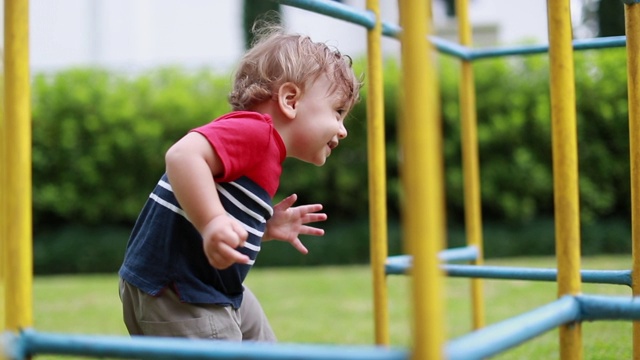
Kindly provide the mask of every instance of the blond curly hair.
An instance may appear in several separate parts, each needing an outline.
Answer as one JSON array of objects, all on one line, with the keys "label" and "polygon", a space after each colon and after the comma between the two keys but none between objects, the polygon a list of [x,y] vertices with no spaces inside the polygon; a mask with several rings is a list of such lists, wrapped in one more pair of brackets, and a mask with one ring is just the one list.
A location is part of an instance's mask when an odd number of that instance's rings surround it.
[{"label": "blond curly hair", "polygon": [[281,85],[288,82],[295,84],[304,92],[306,87],[322,75],[326,75],[332,84],[331,90],[342,96],[345,106],[345,110],[349,111],[359,99],[359,92],[362,82],[354,73],[352,66],[352,59],[323,43],[314,42],[307,36],[296,34],[287,34],[281,27],[273,26],[262,26],[256,33],[254,44],[242,58],[235,73],[233,88],[229,96],[229,102],[234,110],[249,110],[254,106],[264,101],[271,99]]}]

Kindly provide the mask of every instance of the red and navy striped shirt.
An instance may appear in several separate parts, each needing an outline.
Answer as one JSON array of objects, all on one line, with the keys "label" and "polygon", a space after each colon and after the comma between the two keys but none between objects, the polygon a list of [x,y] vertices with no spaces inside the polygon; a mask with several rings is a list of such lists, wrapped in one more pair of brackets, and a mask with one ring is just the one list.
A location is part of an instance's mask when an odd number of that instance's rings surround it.
[{"label": "red and navy striped shirt", "polygon": [[221,160],[224,168],[223,173],[215,179],[220,199],[228,215],[239,221],[249,234],[246,245],[238,250],[251,258],[250,264],[235,264],[224,270],[215,269],[209,264],[203,251],[202,238],[181,208],[174,195],[166,174],[162,177],[149,197],[137,220],[128,243],[124,261],[119,273],[123,279],[150,295],[157,296],[168,286],[173,286],[183,302],[228,305],[238,308],[242,302],[243,282],[260,251],[261,239],[266,227],[266,222],[273,214],[272,199],[278,187],[286,152],[284,145],[269,116],[252,112],[231,112],[204,126],[192,130],[206,137]]}]

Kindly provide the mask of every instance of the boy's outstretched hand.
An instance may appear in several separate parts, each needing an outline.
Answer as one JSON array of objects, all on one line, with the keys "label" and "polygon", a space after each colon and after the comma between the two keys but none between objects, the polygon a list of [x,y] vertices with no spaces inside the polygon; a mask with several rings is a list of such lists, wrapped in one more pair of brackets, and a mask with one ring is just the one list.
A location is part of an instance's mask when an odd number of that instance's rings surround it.
[{"label": "boy's outstretched hand", "polygon": [[322,221],[326,221],[327,217],[326,213],[317,213],[323,209],[321,204],[304,205],[292,207],[297,199],[297,194],[292,194],[273,207],[274,211],[273,216],[266,222],[266,230],[263,237],[263,241],[272,240],[279,240],[289,242],[295,248],[303,254],[307,254],[308,250],[302,243],[299,238],[300,234],[307,235],[320,236],[324,235],[324,230],[316,227],[308,226],[305,224]]}]

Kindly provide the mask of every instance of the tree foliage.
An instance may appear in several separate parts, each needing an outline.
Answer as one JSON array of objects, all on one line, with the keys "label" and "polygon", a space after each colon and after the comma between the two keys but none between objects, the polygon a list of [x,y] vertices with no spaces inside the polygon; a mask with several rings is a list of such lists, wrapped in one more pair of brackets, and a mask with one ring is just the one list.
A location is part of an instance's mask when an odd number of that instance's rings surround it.
[{"label": "tree foliage", "polygon": [[[164,169],[165,149],[190,130],[228,111],[229,74],[216,74],[206,70],[192,72],[171,68],[130,75],[96,69],[71,69],[51,75],[35,75],[33,82],[33,195],[36,272],[115,271],[119,265],[129,229]],[[553,252],[553,185],[548,60],[544,54],[517,58],[487,59],[475,62],[478,132],[483,220],[487,240],[485,250],[491,256],[522,254],[549,254]],[[580,198],[584,253],[629,251],[630,178],[627,92],[624,48],[575,53]],[[278,197],[297,192],[301,203],[321,203],[335,225],[323,240],[306,243],[313,255],[301,257],[285,243],[261,255],[261,264],[311,264],[367,262],[367,222],[369,200],[367,184],[366,107],[367,96],[365,87],[362,100],[345,121],[350,134],[322,168],[290,159],[285,162]],[[465,231],[460,231],[464,212],[463,179],[460,144],[459,63],[444,56],[439,60],[443,123],[447,217],[454,230],[449,232],[449,245],[462,245]],[[400,68],[391,60],[384,68],[384,95],[388,206],[391,254],[400,248],[398,222],[402,192],[400,184],[400,146],[397,133]],[[355,62],[358,74],[364,67],[363,62]],[[124,226],[125,231],[109,230],[114,226]]]},{"label": "tree foliage", "polygon": [[[226,101],[229,85],[229,74],[216,75],[208,71],[188,72],[177,69],[162,69],[132,77],[95,69],[74,69],[49,76],[39,75],[34,78],[33,136],[34,209],[36,225],[75,222],[86,224],[131,223],[164,169],[164,151],[191,128],[207,122],[230,109]],[[553,188],[547,56],[536,55],[519,58],[484,60],[474,65],[476,77],[478,132],[483,212],[489,218],[513,222],[524,222],[553,213]],[[626,62],[624,48],[576,53],[576,72],[581,204],[585,221],[616,215],[627,216],[630,208],[628,123],[626,70],[618,64]],[[346,120],[349,136],[321,169],[292,159],[285,162],[279,194],[298,193],[301,202],[324,204],[326,211],[339,218],[367,217],[368,210],[365,88],[362,100]],[[447,204],[452,219],[461,219],[463,211],[463,170],[461,164],[457,61],[444,57],[440,63],[447,198]],[[385,67],[385,121],[389,211],[391,217],[399,217],[401,197],[397,124],[400,69],[393,61]],[[363,63],[357,62],[358,69],[364,69]]]}]

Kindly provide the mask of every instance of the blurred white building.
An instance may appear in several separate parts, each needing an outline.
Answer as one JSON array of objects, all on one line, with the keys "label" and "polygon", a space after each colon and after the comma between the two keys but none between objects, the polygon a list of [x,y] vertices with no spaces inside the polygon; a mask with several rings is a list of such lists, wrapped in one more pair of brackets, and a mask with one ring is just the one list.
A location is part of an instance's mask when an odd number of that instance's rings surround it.
[{"label": "blurred white building", "polygon": [[[163,65],[178,65],[186,67],[211,67],[222,70],[230,68],[243,52],[242,28],[242,0],[30,0],[31,65],[34,72],[51,71],[72,66],[95,65],[128,70],[134,70]],[[471,21],[478,30],[484,29],[484,36],[477,38],[485,45],[492,42],[506,44],[528,40],[537,43],[547,42],[546,2],[521,0],[471,0]],[[316,41],[325,41],[338,47],[342,52],[357,57],[366,52],[366,31],[361,27],[295,8],[285,7],[284,14],[285,25],[292,31],[308,34]],[[441,1],[434,1],[435,24],[438,31],[455,34],[455,21],[446,18]],[[382,17],[386,21],[398,24],[397,0],[381,0]],[[397,56],[400,47],[395,39],[385,39],[384,51],[387,56]],[[365,9],[365,0],[343,0],[346,5]],[[579,11],[579,0],[574,0],[574,8]]]}]

